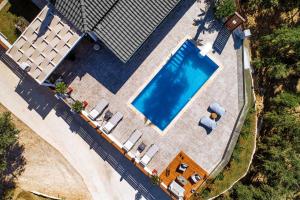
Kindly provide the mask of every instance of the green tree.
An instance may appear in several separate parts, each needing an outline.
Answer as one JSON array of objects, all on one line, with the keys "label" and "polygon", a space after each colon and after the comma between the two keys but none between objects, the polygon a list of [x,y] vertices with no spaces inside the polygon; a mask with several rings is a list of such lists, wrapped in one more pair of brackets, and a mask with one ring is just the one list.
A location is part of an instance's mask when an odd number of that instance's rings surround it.
[{"label": "green tree", "polygon": [[9,152],[17,142],[18,136],[19,131],[16,128],[12,121],[10,113],[6,112],[2,114],[0,114],[0,175],[2,180],[4,177],[5,172],[8,168],[8,161],[7,163]]},{"label": "green tree", "polygon": [[[300,78],[300,26],[293,23],[279,25],[275,22],[269,21],[268,26],[265,26],[263,30],[257,30],[256,38],[253,38],[255,45],[252,65],[254,66],[257,83],[259,87],[259,92],[264,96],[264,106],[260,116],[263,120],[257,143],[257,149],[248,175],[244,178],[229,191],[229,196],[234,199],[295,199],[298,194],[299,198],[300,184],[299,185],[300,176],[300,119],[298,110],[300,105],[300,95],[296,90],[297,83]],[[299,0],[248,0],[243,8],[247,10],[250,3],[256,2],[257,4],[251,6],[256,7],[255,15],[260,17],[264,14],[270,15],[276,17],[280,15],[289,17],[289,13],[282,12],[296,9],[296,11],[291,13],[299,12]],[[253,8],[249,8],[251,13]],[[260,14],[259,10],[264,10]]]},{"label": "green tree", "polygon": [[218,19],[222,19],[227,17],[233,15],[236,10],[236,6],[234,0],[217,0],[215,3],[215,8],[214,6],[215,13],[215,17]]}]

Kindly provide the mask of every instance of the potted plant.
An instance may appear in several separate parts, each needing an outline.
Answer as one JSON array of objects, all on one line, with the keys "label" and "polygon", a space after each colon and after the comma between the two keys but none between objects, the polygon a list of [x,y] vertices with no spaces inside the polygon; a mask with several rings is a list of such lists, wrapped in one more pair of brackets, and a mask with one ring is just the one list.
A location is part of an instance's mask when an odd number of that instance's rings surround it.
[{"label": "potted plant", "polygon": [[60,82],[55,85],[55,89],[56,93],[61,94],[65,94],[67,90],[67,86],[64,82]]},{"label": "potted plant", "polygon": [[84,109],[84,106],[82,102],[77,100],[71,105],[72,110],[70,111],[74,112],[79,113]]},{"label": "potted plant", "polygon": [[62,98],[64,98],[67,91],[67,85],[63,82],[59,82],[55,85],[55,89],[56,95],[55,95],[57,99]]},{"label": "potted plant", "polygon": [[154,185],[159,185],[161,183],[161,179],[160,178],[157,174],[153,174],[152,176],[151,174],[151,183]]}]

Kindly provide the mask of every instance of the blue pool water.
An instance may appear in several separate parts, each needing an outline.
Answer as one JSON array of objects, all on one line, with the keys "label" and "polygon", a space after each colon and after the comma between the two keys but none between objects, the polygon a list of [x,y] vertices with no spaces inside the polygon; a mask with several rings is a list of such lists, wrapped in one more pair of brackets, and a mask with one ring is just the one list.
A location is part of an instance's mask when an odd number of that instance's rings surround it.
[{"label": "blue pool water", "polygon": [[208,56],[202,57],[199,54],[199,50],[191,41],[187,40],[168,61],[137,97],[135,99],[132,103],[134,107],[140,111],[141,113],[161,130],[164,130],[194,95],[210,77],[215,72],[218,67]]}]

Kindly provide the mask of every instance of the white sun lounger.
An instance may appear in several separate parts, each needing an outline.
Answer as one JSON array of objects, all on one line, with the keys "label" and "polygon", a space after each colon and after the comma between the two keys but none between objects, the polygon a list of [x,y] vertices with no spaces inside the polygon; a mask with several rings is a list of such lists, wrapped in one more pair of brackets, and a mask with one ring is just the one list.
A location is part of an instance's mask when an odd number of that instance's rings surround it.
[{"label": "white sun lounger", "polygon": [[104,110],[108,105],[108,103],[105,99],[101,99],[98,104],[94,107],[88,115],[88,117],[92,120],[96,120],[96,119]]},{"label": "white sun lounger", "polygon": [[217,115],[222,116],[225,114],[226,110],[217,103],[215,102],[216,103],[212,103],[209,107],[212,111],[216,113]]},{"label": "white sun lounger", "polygon": [[113,115],[111,119],[102,127],[102,130],[107,134],[109,134],[112,130],[112,129],[116,127],[118,123],[122,120],[123,116],[123,114],[119,112],[117,112],[117,113]]},{"label": "white sun lounger", "polygon": [[148,164],[157,152],[158,152],[159,148],[156,144],[152,144],[148,150],[147,151],[142,158],[140,162],[144,167]]},{"label": "white sun lounger", "polygon": [[216,128],[217,126],[217,125],[216,121],[213,120],[206,116],[204,117],[202,117],[200,121],[201,124],[206,127],[212,130]]},{"label": "white sun lounger", "polygon": [[142,134],[139,130],[135,130],[123,145],[123,147],[122,148],[127,152],[131,150],[133,146],[137,143],[137,141],[141,138]]}]

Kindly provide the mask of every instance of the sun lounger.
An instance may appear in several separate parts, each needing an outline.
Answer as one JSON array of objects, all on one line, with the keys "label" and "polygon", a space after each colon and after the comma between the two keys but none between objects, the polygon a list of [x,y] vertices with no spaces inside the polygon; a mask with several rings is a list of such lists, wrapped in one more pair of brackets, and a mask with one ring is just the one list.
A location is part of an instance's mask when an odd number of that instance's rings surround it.
[{"label": "sun lounger", "polygon": [[131,150],[133,146],[137,143],[137,141],[141,138],[142,134],[139,130],[135,130],[124,144],[122,148],[127,152]]},{"label": "sun lounger", "polygon": [[216,113],[217,115],[222,116],[225,114],[226,110],[217,103],[212,103],[209,107],[212,111]]},{"label": "sun lounger", "polygon": [[204,117],[202,117],[200,121],[201,124],[206,127],[212,130],[216,128],[217,126],[217,125],[216,121],[213,120],[206,116]]},{"label": "sun lounger", "polygon": [[148,164],[157,152],[158,152],[159,148],[157,145],[154,144],[153,143],[147,151],[142,158],[140,162],[144,167]]},{"label": "sun lounger", "polygon": [[88,115],[88,117],[92,120],[96,120],[96,119],[104,110],[108,105],[108,103],[105,99],[101,99],[98,104],[94,107]]},{"label": "sun lounger", "polygon": [[123,116],[123,114],[119,112],[117,112],[117,113],[113,115],[111,119],[109,119],[109,120],[104,126],[102,129],[106,134],[109,134],[112,130],[112,129],[116,127],[118,123],[122,120]]}]

